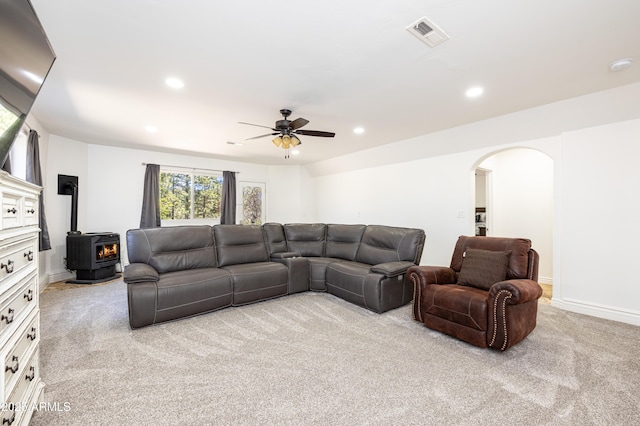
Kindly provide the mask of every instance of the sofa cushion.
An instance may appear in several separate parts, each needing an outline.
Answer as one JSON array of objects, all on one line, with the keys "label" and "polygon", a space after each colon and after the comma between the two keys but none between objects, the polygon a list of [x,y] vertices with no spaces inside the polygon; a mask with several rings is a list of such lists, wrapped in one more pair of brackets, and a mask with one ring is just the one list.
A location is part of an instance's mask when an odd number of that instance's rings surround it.
[{"label": "sofa cushion", "polygon": [[345,225],[339,224],[328,224],[326,230],[326,257],[343,259],[348,260],[354,260],[358,250],[366,225],[349,224]]},{"label": "sofa cushion", "polygon": [[213,228],[215,239],[219,267],[230,265],[259,262],[267,262],[269,258],[261,226],[257,225],[215,225]]},{"label": "sofa cushion", "polygon": [[274,262],[262,262],[256,263],[229,265],[222,268],[230,274],[233,281],[233,304],[237,306],[284,295],[288,293],[288,269],[285,265]]},{"label": "sofa cushion", "polygon": [[287,252],[288,250],[283,226],[278,223],[265,223],[263,226],[263,231],[268,250],[270,255],[277,253]]},{"label": "sofa cushion", "polygon": [[232,281],[228,272],[218,268],[201,268],[199,269],[172,272],[161,275],[157,285],[157,292],[155,304],[156,309],[154,322],[161,322],[189,316],[232,305]]},{"label": "sofa cushion", "polygon": [[183,226],[127,230],[127,250],[130,263],[145,263],[151,266],[159,273],[164,273],[189,269],[206,268],[215,268],[217,264],[212,230],[211,226]]},{"label": "sofa cushion", "polygon": [[369,225],[364,232],[355,260],[359,262],[374,265],[381,263],[400,261],[409,261],[417,264],[421,255],[425,237],[424,231],[418,229],[373,225]]},{"label": "sofa cushion", "polygon": [[284,227],[288,247],[288,251],[297,252],[304,256],[324,256],[325,248],[325,242],[326,224],[285,224]]},{"label": "sofa cushion", "polygon": [[485,331],[487,330],[487,292],[480,289],[452,284],[445,285],[428,285],[422,295],[422,301],[425,313],[471,329]]},{"label": "sofa cushion", "polygon": [[495,251],[475,249],[467,249],[457,281],[458,285],[467,285],[485,290],[489,290],[493,284],[505,280],[507,273],[511,251]]}]

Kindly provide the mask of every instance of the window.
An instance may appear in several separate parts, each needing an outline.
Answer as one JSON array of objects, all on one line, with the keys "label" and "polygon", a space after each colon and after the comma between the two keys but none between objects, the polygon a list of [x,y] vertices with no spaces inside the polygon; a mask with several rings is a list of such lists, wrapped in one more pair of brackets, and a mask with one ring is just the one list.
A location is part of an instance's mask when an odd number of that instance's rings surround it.
[{"label": "window", "polygon": [[160,198],[161,220],[195,220],[205,223],[219,223],[220,215],[220,203],[222,187],[222,175],[199,173],[188,173],[165,170],[160,173]]}]

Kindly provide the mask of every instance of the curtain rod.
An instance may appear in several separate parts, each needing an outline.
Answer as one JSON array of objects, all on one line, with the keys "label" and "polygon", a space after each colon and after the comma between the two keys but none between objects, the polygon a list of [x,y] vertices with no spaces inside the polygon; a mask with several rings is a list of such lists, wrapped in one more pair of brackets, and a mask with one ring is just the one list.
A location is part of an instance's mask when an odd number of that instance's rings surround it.
[{"label": "curtain rod", "polygon": [[[202,171],[217,172],[224,172],[224,170],[211,169],[203,168],[199,168],[180,166],[171,165],[159,164],[159,166],[163,167],[188,170],[194,171],[198,170]],[[144,163],[143,161],[142,165],[145,166],[150,163]],[[231,171],[234,173],[239,174],[240,172],[235,171]]]}]

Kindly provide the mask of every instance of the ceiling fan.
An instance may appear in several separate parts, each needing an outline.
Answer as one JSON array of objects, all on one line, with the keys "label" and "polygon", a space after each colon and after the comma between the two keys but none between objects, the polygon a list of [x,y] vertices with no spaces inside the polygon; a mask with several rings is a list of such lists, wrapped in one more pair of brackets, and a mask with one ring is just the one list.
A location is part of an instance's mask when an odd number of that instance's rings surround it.
[{"label": "ceiling fan", "polygon": [[247,140],[256,139],[271,136],[277,136],[272,141],[276,146],[285,149],[285,158],[289,158],[289,151],[291,147],[295,147],[301,144],[301,142],[297,135],[324,137],[334,137],[335,133],[331,132],[311,130],[303,130],[302,127],[310,122],[303,118],[298,118],[292,121],[288,119],[292,112],[290,109],[281,109],[280,112],[284,119],[276,121],[274,127],[265,126],[243,122],[238,123],[271,129],[273,133],[269,133],[246,139]]}]

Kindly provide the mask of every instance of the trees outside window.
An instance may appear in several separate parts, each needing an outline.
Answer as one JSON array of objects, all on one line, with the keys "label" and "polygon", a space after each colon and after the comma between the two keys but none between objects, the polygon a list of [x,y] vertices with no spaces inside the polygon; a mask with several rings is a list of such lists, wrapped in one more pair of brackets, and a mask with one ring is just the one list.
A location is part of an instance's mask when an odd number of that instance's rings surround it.
[{"label": "trees outside window", "polygon": [[182,173],[167,171],[161,171],[160,178],[160,198],[161,220],[220,219],[220,202],[222,187],[222,177],[218,175],[212,175],[188,173]]}]

